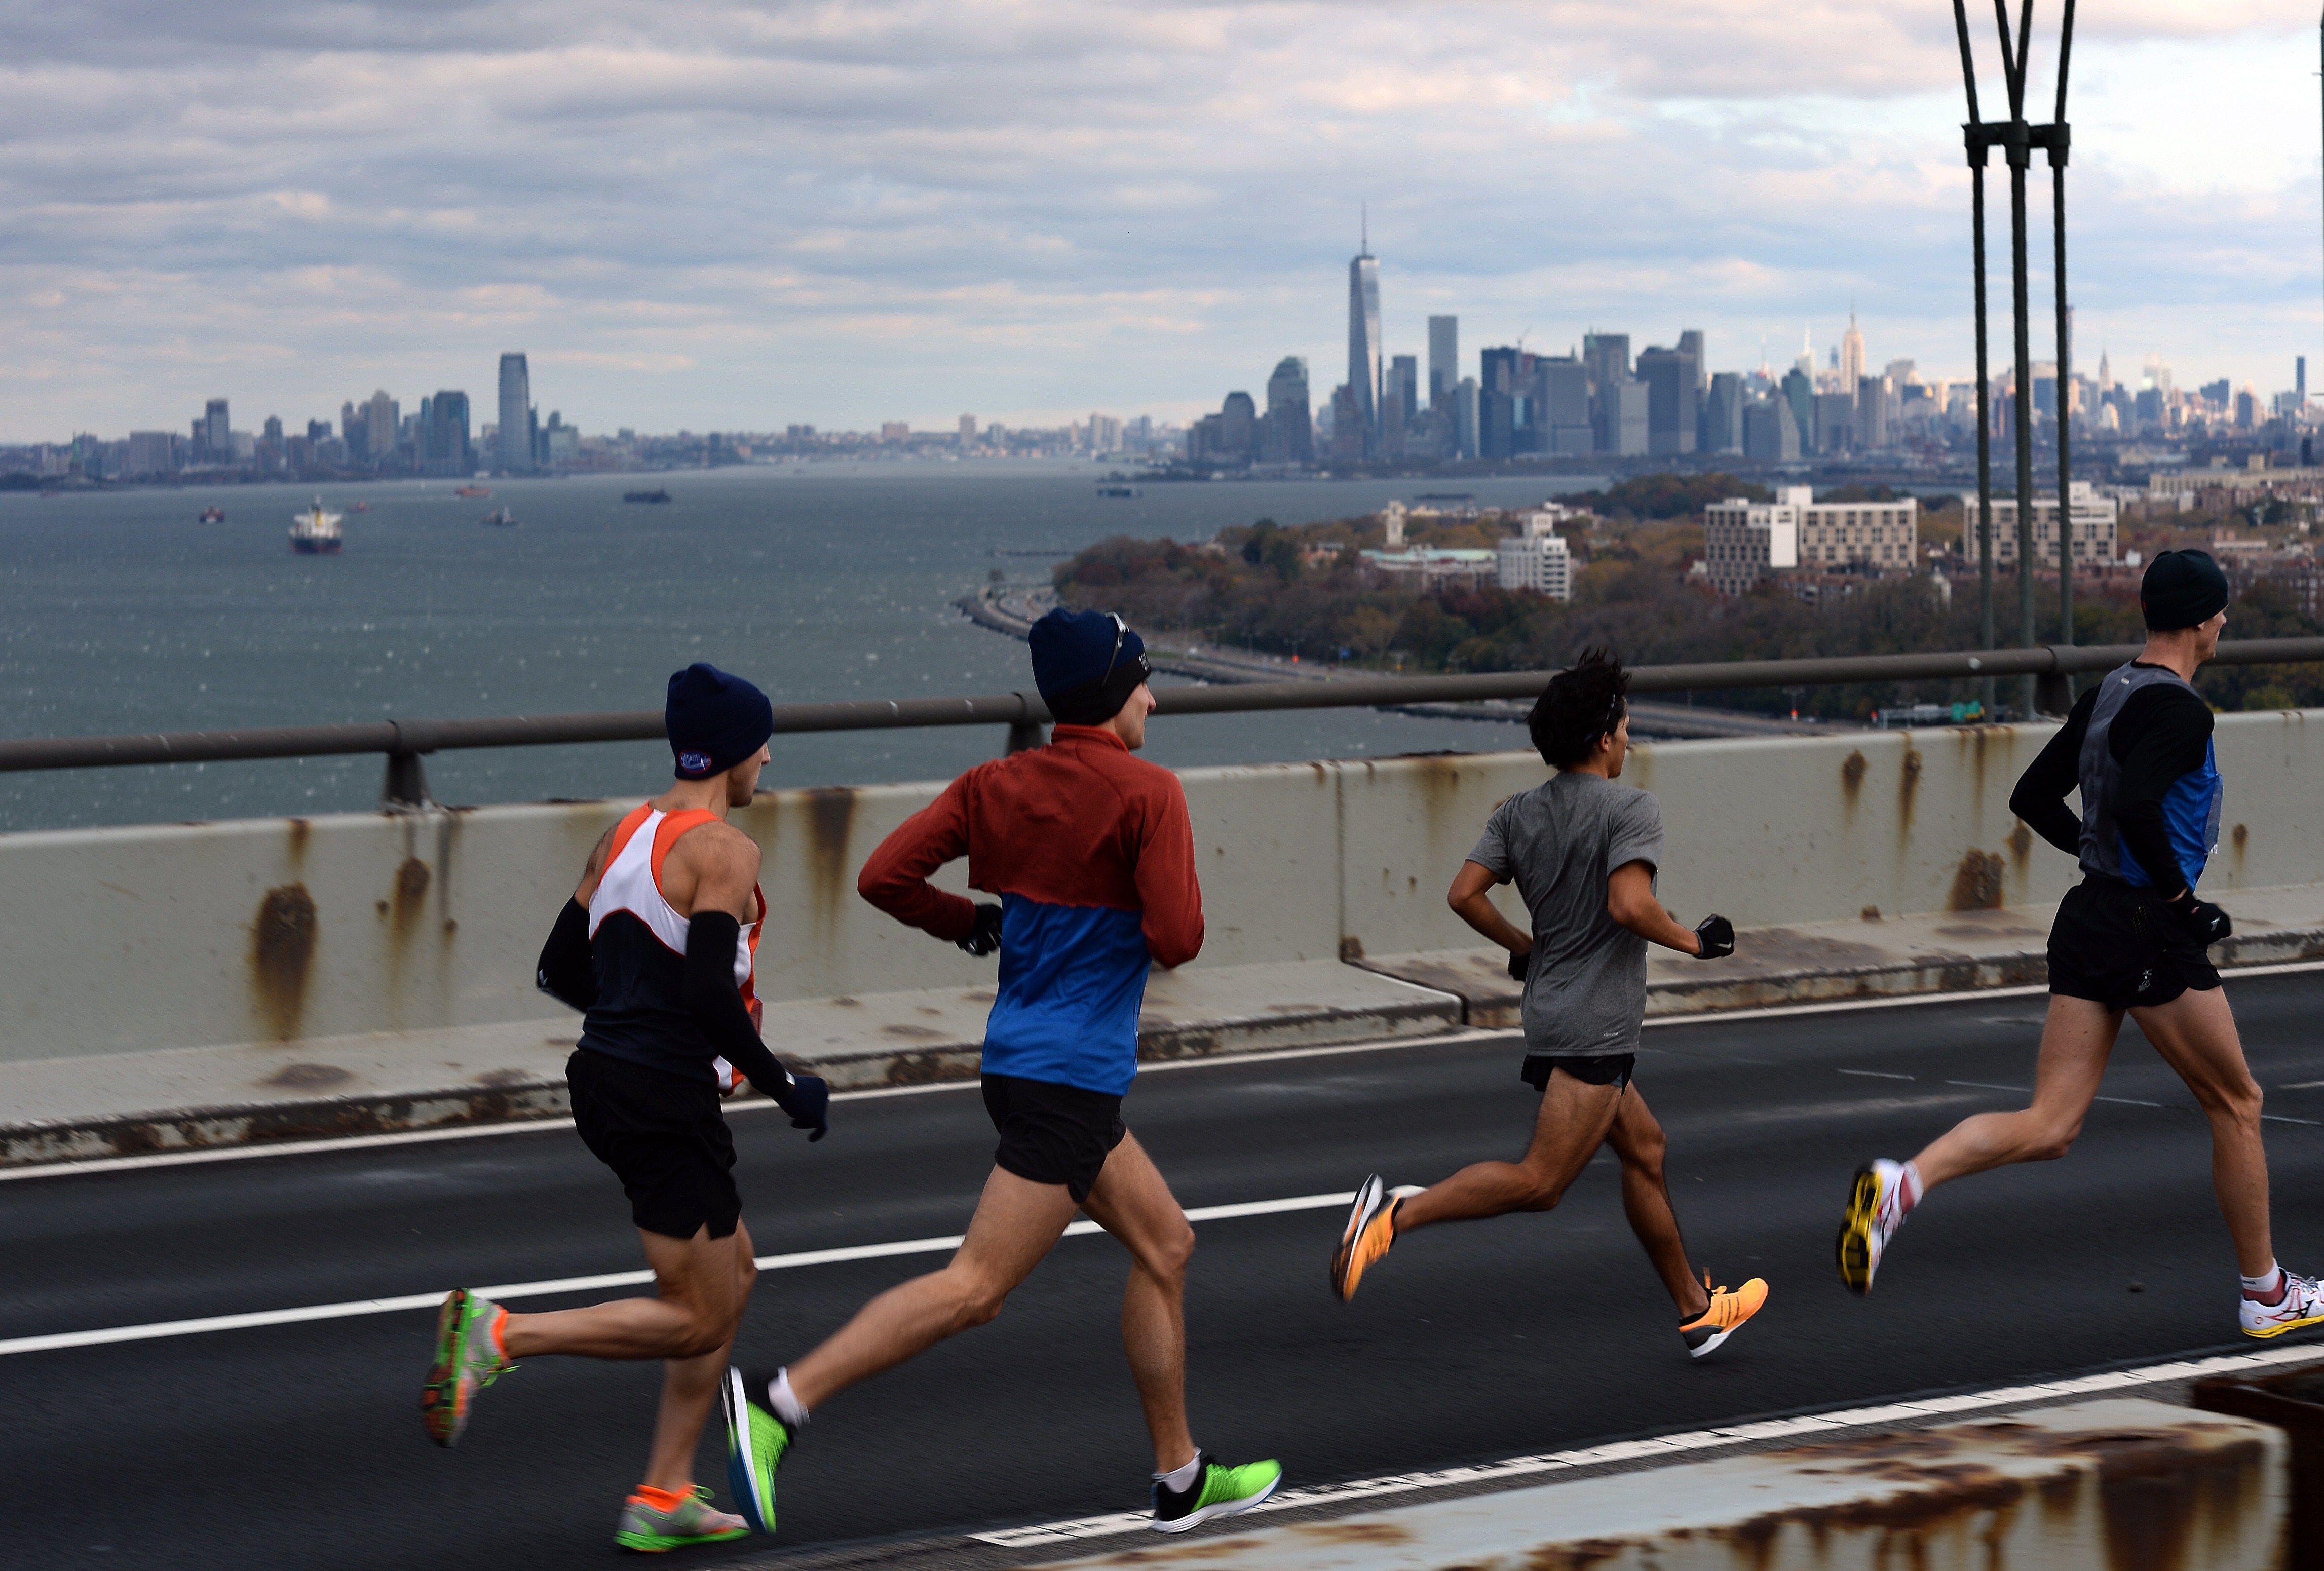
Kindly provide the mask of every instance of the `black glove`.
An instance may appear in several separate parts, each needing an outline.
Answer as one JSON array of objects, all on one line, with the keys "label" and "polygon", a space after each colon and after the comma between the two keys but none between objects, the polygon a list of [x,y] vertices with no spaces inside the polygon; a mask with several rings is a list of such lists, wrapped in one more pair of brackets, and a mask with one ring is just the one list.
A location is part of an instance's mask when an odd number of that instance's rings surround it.
[{"label": "black glove", "polygon": [[995,954],[1001,947],[1003,915],[1003,908],[996,903],[984,903],[975,907],[973,928],[969,935],[956,941],[957,947],[971,956],[981,957]]},{"label": "black glove", "polygon": [[2233,929],[2229,915],[2218,904],[2196,899],[2190,889],[2178,900],[2171,902],[2171,909],[2196,937],[2199,942],[2207,947],[2231,936]]},{"label": "black glove", "polygon": [[792,1128],[812,1130],[808,1137],[810,1143],[820,1141],[828,1132],[828,1108],[830,1095],[826,1080],[820,1077],[796,1074],[789,1077],[788,1086],[773,1097],[779,1106],[790,1115]]},{"label": "black glove", "polygon": [[1531,950],[1522,952],[1512,952],[1508,956],[1507,969],[1511,979],[1522,984],[1527,982]]},{"label": "black glove", "polygon": [[1715,914],[1705,918],[1694,929],[1699,940],[1698,959],[1716,959],[1732,956],[1735,947],[1735,929],[1728,918]]}]

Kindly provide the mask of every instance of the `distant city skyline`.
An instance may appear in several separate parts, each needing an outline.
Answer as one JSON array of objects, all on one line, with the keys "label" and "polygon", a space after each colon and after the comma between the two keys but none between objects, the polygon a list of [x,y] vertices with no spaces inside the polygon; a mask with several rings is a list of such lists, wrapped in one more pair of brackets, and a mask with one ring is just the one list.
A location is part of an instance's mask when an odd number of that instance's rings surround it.
[{"label": "distant city skyline", "polygon": [[[1593,324],[1700,324],[1715,366],[1777,362],[1811,319],[1821,349],[1858,310],[1872,364],[1902,354],[1950,375],[1969,366],[1968,204],[1950,18],[1904,0],[1802,14],[1706,0],[1654,10],[1580,0],[1550,21],[1498,6],[1075,7],[1070,27],[972,4],[943,12],[861,0],[838,43],[827,13],[575,0],[544,32],[509,0],[477,0],[412,28],[385,11],[207,12],[123,0],[101,39],[32,9],[2,23],[15,109],[0,171],[0,441],[60,440],[76,430],[181,430],[186,402],[218,394],[294,422],[336,410],[348,388],[465,389],[496,415],[496,355],[523,345],[533,385],[583,429],[951,425],[963,411],[1031,424],[1106,409],[1185,419],[1293,354],[1336,385],[1346,323],[1316,281],[1344,271],[1365,202],[1383,290],[1382,353],[1425,356],[1427,318],[1456,313],[1467,344],[1574,345]],[[2074,282],[2084,347],[2272,390],[2292,354],[2324,353],[2313,14],[2264,0],[2235,8],[2121,8],[2086,19],[2075,54]],[[254,102],[252,80],[284,84],[297,115]],[[2045,296],[2043,202],[2036,202],[2034,297]]]}]

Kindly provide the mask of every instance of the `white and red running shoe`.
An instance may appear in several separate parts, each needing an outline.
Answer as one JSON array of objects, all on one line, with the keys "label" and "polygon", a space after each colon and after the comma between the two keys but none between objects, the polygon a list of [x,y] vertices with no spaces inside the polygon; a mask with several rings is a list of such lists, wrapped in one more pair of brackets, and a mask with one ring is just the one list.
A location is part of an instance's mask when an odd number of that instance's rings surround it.
[{"label": "white and red running shoe", "polygon": [[2284,1293],[2277,1304],[2264,1304],[2246,1296],[2240,1298],[2240,1326],[2246,1335],[2263,1339],[2272,1339],[2295,1330],[2324,1323],[2324,1283],[2283,1271]]}]

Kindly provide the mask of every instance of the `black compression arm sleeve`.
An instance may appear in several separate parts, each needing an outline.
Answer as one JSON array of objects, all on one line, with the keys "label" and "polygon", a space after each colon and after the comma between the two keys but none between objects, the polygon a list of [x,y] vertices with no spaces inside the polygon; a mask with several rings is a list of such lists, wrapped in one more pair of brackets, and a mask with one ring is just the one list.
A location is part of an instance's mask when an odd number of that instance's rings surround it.
[{"label": "black compression arm sleeve", "polygon": [[567,899],[537,961],[537,986],[575,1009],[586,1012],[595,1002],[596,989],[588,930],[587,910],[575,900]]},{"label": "black compression arm sleeve", "polygon": [[2114,816],[2122,838],[2159,893],[2169,896],[2192,886],[2171,846],[2162,810],[2163,799],[2181,776],[2202,766],[2214,720],[2208,705],[2187,688],[2157,684],[2131,696],[2107,733],[2109,750],[2122,768]]},{"label": "black compression arm sleeve", "polygon": [[2064,798],[2079,787],[2079,761],[2098,689],[2094,687],[2079,698],[2063,727],[2050,741],[2015,787],[2010,803],[2012,812],[2049,843],[2070,855],[2080,855],[2080,820],[2065,804]]},{"label": "black compression arm sleeve", "polygon": [[756,1087],[772,1098],[788,1088],[789,1077],[764,1044],[752,1024],[733,974],[740,933],[740,921],[728,911],[696,911],[690,919],[682,990],[682,1002],[720,1056],[742,1072]]}]

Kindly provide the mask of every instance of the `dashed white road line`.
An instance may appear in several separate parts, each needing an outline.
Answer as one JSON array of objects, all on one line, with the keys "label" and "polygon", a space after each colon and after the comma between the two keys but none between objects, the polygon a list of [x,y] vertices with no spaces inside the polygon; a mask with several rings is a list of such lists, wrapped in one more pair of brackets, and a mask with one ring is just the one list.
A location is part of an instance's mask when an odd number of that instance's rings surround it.
[{"label": "dashed white road line", "polygon": [[[62,1333],[0,1339],[0,1355],[36,1353],[424,1309],[439,1305],[446,1289],[413,1294]],[[948,1252],[962,1244],[962,1234],[760,1256],[755,1262],[763,1271],[925,1253]],[[650,1270],[627,1271],[477,1288],[473,1290],[496,1301],[641,1285],[653,1280]],[[1353,1191],[1189,1208],[1187,1220],[1197,1223],[1328,1208],[1351,1204]],[[1065,1236],[1085,1236],[1102,1231],[1095,1223],[1082,1219],[1066,1227]]]},{"label": "dashed white road line", "polygon": [[[1279,1492],[1254,1509],[1251,1514],[1350,1502],[1453,1485],[1500,1481],[1648,1458],[1677,1458],[1748,1443],[1812,1437],[1834,1430],[1979,1412],[2112,1392],[2145,1385],[2261,1370],[2316,1360],[2319,1347],[2312,1343],[2250,1353],[2166,1362],[2060,1381],[2012,1386],[1661,1436],[1435,1471],[1392,1474]],[[1125,1512],[971,1534],[976,1541],[1015,1550],[1131,1532],[1148,1525],[1144,1512]]]}]

